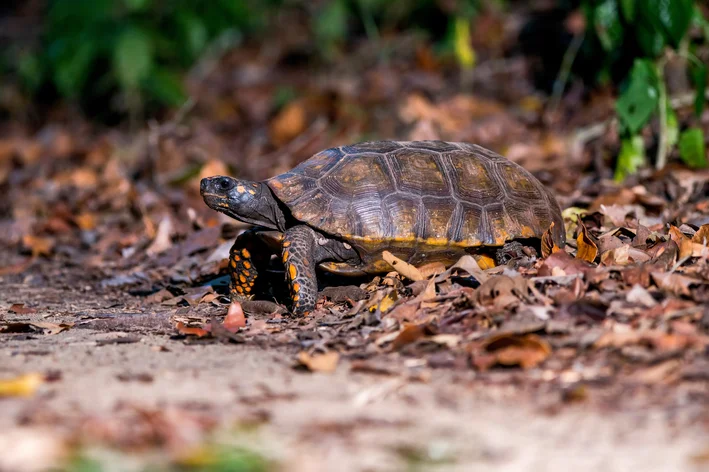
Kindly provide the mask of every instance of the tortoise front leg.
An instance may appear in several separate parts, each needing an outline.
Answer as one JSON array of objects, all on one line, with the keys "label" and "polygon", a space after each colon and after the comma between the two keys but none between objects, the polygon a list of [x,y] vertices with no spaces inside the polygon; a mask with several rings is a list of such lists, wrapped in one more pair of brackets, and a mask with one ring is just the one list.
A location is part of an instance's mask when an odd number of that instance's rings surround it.
[{"label": "tortoise front leg", "polygon": [[317,263],[316,232],[305,224],[288,229],[285,234],[282,252],[282,258],[286,273],[286,280],[289,285],[292,303],[291,311],[297,315],[308,315],[315,307],[318,293],[318,289],[315,267]]},{"label": "tortoise front leg", "polygon": [[259,235],[260,229],[253,229],[244,232],[238,236],[230,251],[229,264],[230,286],[230,297],[232,301],[251,299],[256,292],[260,290],[263,283],[259,277],[259,273],[263,274],[267,268],[270,257],[273,252]]}]

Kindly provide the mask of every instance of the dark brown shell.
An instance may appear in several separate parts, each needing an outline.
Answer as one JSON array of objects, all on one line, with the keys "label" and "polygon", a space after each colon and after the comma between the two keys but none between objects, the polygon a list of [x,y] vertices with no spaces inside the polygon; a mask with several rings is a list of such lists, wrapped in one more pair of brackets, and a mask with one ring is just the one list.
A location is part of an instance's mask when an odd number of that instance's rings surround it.
[{"label": "dark brown shell", "polygon": [[435,141],[402,142],[380,141],[328,149],[303,162],[291,171],[268,180],[268,184],[278,198],[289,207],[295,218],[322,231],[356,243],[361,247],[375,249],[385,244],[422,249],[434,246],[461,247],[498,246],[517,238],[540,238],[553,222],[555,226],[554,237],[558,245],[563,245],[563,222],[558,204],[551,193],[534,177],[520,166],[489,150],[476,145]]}]

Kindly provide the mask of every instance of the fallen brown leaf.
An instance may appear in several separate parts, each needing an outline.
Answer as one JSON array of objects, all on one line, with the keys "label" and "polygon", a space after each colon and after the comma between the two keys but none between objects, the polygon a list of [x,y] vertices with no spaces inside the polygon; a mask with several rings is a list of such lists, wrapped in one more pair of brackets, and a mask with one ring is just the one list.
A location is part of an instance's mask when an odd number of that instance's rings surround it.
[{"label": "fallen brown leaf", "polygon": [[520,335],[504,333],[494,335],[484,341],[480,347],[482,352],[473,355],[473,362],[479,369],[484,370],[497,364],[505,366],[517,366],[526,369],[535,367],[548,358],[552,351],[551,347],[548,342],[536,335],[532,334]]},{"label": "fallen brown leaf", "polygon": [[36,313],[36,309],[33,308],[25,307],[23,303],[16,303],[18,304],[13,304],[9,309],[10,312],[17,314],[29,314]]},{"label": "fallen brown leaf", "polygon": [[578,226],[579,228],[577,239],[577,252],[576,257],[591,263],[595,260],[598,253],[598,248],[595,242],[591,240],[585,225],[579,220]]},{"label": "fallen brown leaf", "polygon": [[205,337],[211,335],[210,331],[207,329],[196,327],[191,327],[186,325],[182,322],[178,322],[176,325],[176,328],[179,333],[185,335],[191,335],[199,337]]},{"label": "fallen brown leaf", "polygon": [[224,328],[233,333],[236,333],[241,328],[246,327],[246,320],[241,304],[237,301],[230,304],[227,314],[222,324]]},{"label": "fallen brown leaf", "polygon": [[312,355],[302,350],[298,355],[297,359],[298,365],[306,368],[312,372],[317,372],[330,373],[335,371],[340,357],[338,353],[334,351],[330,351],[326,353]]}]

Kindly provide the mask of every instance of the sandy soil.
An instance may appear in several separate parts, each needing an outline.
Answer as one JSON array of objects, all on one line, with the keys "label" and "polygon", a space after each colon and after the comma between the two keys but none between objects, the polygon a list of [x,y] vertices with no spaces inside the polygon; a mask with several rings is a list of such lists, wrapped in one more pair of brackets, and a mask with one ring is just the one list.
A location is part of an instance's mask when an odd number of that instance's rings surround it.
[{"label": "sandy soil", "polygon": [[[100,296],[90,290],[33,286],[31,277],[22,283],[2,282],[2,317],[7,321],[75,322],[72,328],[55,335],[0,334],[0,379],[30,372],[50,373],[57,380],[47,383],[31,398],[5,398],[0,403],[0,471],[34,467],[57,460],[52,445],[86,427],[86,418],[109,420],[114,427],[126,427],[120,413],[126,405],[146,411],[190,411],[215,421],[215,431],[230,431],[232,441],[244,441],[280,463],[285,471],[492,470],[511,471],[631,471],[694,471],[709,467],[709,440],[705,429],[691,421],[699,406],[691,403],[670,409],[656,406],[619,411],[580,403],[560,404],[556,395],[542,397],[505,382],[495,385],[478,383],[473,370],[424,369],[411,358],[400,362],[397,375],[378,375],[350,372],[350,361],[342,360],[333,374],[304,372],[293,368],[294,352],[289,348],[227,343],[189,343],[175,337],[168,311],[147,309],[131,296]],[[37,313],[20,315],[7,312],[11,302],[33,304],[41,299]],[[202,433],[182,427],[178,446],[202,440]],[[234,434],[230,427],[258,423],[248,434]]]}]

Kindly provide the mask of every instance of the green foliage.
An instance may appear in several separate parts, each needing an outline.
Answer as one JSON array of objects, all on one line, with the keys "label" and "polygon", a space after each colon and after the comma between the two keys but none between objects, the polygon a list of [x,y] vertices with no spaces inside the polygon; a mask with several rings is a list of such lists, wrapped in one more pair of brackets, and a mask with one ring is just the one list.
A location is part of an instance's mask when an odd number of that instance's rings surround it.
[{"label": "green foliage", "polygon": [[[50,85],[64,98],[75,101],[85,101],[100,97],[114,104],[110,97],[117,93],[134,99],[129,104],[143,104],[147,101],[162,105],[174,106],[184,102],[186,98],[180,74],[203,54],[211,42],[223,35],[253,31],[263,25],[263,14],[272,2],[253,3],[246,0],[211,0],[207,2],[197,2],[190,0],[94,0],[90,1],[52,0],[48,4],[41,46],[37,50],[22,55],[16,62],[15,71],[30,93]],[[255,10],[251,3],[259,5]]]},{"label": "green foliage", "polygon": [[704,134],[702,130],[698,128],[691,128],[684,131],[681,135],[679,141],[680,158],[690,167],[695,168],[706,168],[708,165],[706,153],[706,148]]},{"label": "green foliage", "polygon": [[[665,165],[665,157],[679,142],[681,151],[682,143],[688,148],[690,142],[696,144],[696,137],[689,142],[685,132],[679,139],[679,125],[676,115],[669,105],[664,77],[664,69],[668,49],[688,58],[689,72],[696,90],[695,111],[698,117],[704,108],[707,80],[707,67],[693,55],[689,39],[690,28],[694,25],[703,35],[704,42],[709,41],[709,21],[701,15],[698,1],[692,0],[584,0],[583,5],[590,31],[587,42],[592,52],[594,43],[601,49],[595,55],[603,57],[602,67],[597,76],[608,77],[622,70],[621,91],[616,106],[623,142],[616,167],[616,179],[638,170],[645,153],[638,133],[655,117],[660,118],[660,134],[657,167]],[[688,151],[693,158],[697,153]]]}]

